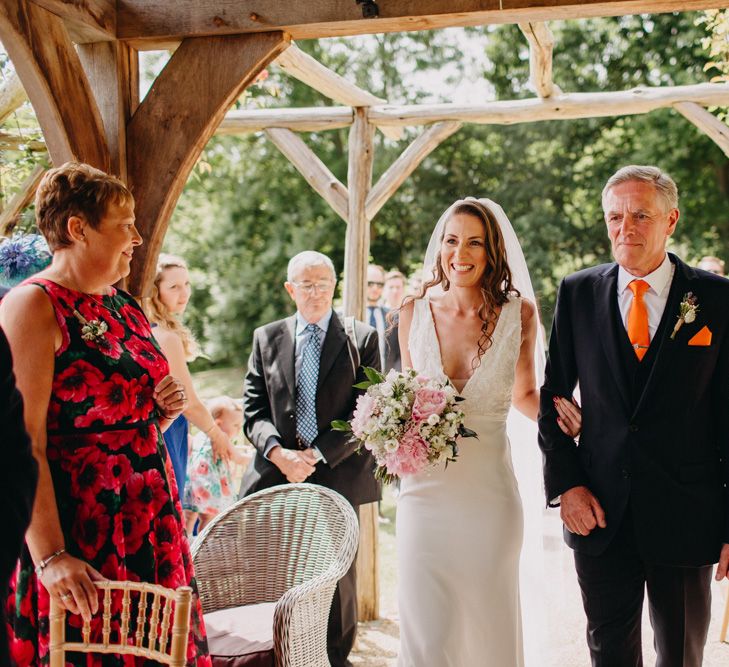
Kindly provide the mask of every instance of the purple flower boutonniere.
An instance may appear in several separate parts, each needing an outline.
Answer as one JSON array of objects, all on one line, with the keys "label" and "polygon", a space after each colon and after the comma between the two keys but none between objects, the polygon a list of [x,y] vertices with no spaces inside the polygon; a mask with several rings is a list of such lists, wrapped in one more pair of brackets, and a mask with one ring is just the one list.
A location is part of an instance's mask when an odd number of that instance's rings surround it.
[{"label": "purple flower boutonniere", "polygon": [[692,292],[689,292],[684,295],[679,307],[679,315],[670,338],[675,339],[676,334],[680,329],[684,323],[689,324],[693,323],[699,310],[698,299]]}]

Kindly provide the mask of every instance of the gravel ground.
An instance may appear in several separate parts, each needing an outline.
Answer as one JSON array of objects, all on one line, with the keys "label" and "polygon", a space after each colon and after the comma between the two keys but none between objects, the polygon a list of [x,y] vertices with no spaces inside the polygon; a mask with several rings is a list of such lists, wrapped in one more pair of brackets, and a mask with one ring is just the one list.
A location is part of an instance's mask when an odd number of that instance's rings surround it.
[{"label": "gravel ground", "polygon": [[[548,579],[548,598],[551,602],[548,633],[549,644],[544,652],[545,658],[543,665],[534,665],[529,667],[590,667],[589,654],[584,641],[585,623],[580,594],[575,575],[571,551],[561,543],[559,517],[556,512],[548,514],[549,532],[546,542],[546,572],[555,574]],[[399,641],[399,633],[395,593],[394,500],[388,491],[381,506],[385,521],[380,524],[381,606],[379,620],[360,624],[358,639],[351,660],[356,667],[396,667]],[[703,667],[729,667],[729,644],[718,642],[720,627],[729,588],[725,581],[720,585],[714,582],[713,587],[712,621],[710,626]],[[655,667],[655,653],[652,646],[653,636],[646,610],[644,610],[643,627],[645,667]]]}]

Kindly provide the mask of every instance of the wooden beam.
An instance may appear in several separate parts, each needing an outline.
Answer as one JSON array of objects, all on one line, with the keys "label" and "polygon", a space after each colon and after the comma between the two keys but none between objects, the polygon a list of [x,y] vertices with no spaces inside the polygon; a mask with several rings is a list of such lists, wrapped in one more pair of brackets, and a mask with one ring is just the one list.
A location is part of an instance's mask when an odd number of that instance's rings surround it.
[{"label": "wooden beam", "polygon": [[284,0],[178,0],[173,3],[145,0],[118,0],[117,35],[120,39],[140,41],[134,44],[137,48],[156,48],[156,42],[192,36],[231,34],[281,30],[290,34],[293,39],[307,39],[348,35],[434,29],[457,26],[474,26],[499,23],[515,23],[645,13],[655,13],[725,7],[727,3],[714,0],[626,0],[577,2],[573,0],[402,0],[395,2],[384,0],[379,2],[379,18],[364,19],[361,8],[354,1],[310,0],[303,2]]},{"label": "wooden beam", "polygon": [[33,106],[44,135],[52,161],[57,164],[73,159],[78,159],[105,170],[109,168],[109,156],[101,117],[76,50],[60,17],[27,0],[4,0],[0,5],[0,38],[12,61]]},{"label": "wooden beam", "polygon": [[301,138],[290,130],[279,128],[271,128],[266,131],[266,135],[297,169],[309,184],[331,207],[346,223],[348,214],[348,197],[347,188],[342,184],[319,158],[304,142]]},{"label": "wooden beam", "polygon": [[20,215],[33,198],[39,183],[46,170],[44,165],[38,164],[33,170],[23,183],[20,188],[0,214],[0,236],[8,236],[17,224]]},{"label": "wooden beam", "polygon": [[[365,296],[366,274],[369,259],[370,227],[365,208],[372,180],[372,169],[374,158],[374,126],[367,121],[367,107],[355,108],[355,119],[349,134],[348,153],[348,192],[349,196],[348,221],[345,239],[345,259],[343,297],[345,314],[363,320],[365,315]],[[358,619],[364,621],[377,619],[379,615],[379,599],[377,551],[377,525],[378,519],[377,502],[360,506],[360,543],[356,562],[357,575]]]},{"label": "wooden beam", "polygon": [[[530,50],[530,82],[540,98],[548,98],[556,91],[552,78],[552,62],[554,42],[553,35],[545,23],[527,23],[518,25],[529,42]],[[561,92],[557,89],[557,95]]]},{"label": "wooden beam", "polygon": [[442,104],[371,107],[369,114],[370,122],[376,125],[411,126],[451,120],[480,124],[512,124],[521,122],[629,115],[645,113],[661,108],[670,107],[679,102],[694,102],[703,106],[729,106],[729,83],[706,83],[687,86],[640,88],[619,92],[591,93],[570,93],[543,99],[537,98],[466,105]]},{"label": "wooden beam", "polygon": [[299,132],[315,132],[349,127],[353,123],[354,113],[351,107],[312,107],[310,108],[252,109],[228,111],[215,134],[244,134],[256,132],[270,128],[283,128]]},{"label": "wooden beam", "polygon": [[370,106],[386,103],[386,100],[379,98],[348,81],[301,50],[293,43],[274,62],[288,74],[341,105],[354,107],[363,106]]},{"label": "wooden beam", "polygon": [[[673,106],[681,101],[691,101],[704,106],[729,106],[729,83],[708,83],[689,86],[642,88],[625,91],[598,93],[577,93],[563,94],[547,99],[532,98],[521,100],[491,102],[470,105],[446,104],[371,107],[368,115],[369,121],[379,127],[399,128],[449,121],[489,124],[510,124],[543,120],[568,119],[644,113],[660,108]],[[342,128],[352,124],[353,113],[350,107],[310,107],[291,109],[262,109],[230,111],[216,132],[220,134],[244,134],[277,127],[303,132]]]},{"label": "wooden beam", "polygon": [[129,282],[130,290],[137,295],[142,295],[153,279],[156,261],[170,217],[191,170],[205,145],[234,101],[255,78],[288,44],[288,36],[280,32],[252,35],[194,38],[184,40],[155,81],[147,95],[134,114],[127,128],[127,162],[128,180],[135,197],[138,226],[145,243],[136,250]]},{"label": "wooden beam", "polygon": [[110,41],[116,39],[116,4],[114,0],[30,0],[35,4],[48,10],[63,19],[73,40],[77,43],[104,41]]},{"label": "wooden beam", "polygon": [[463,123],[456,121],[447,121],[430,126],[416,139],[412,142],[382,175],[367,197],[366,214],[368,220],[372,220],[377,213],[385,204],[399,187],[432,151],[461,127]]},{"label": "wooden beam", "polygon": [[126,129],[133,112],[139,104],[139,70],[137,52],[122,42],[106,42],[80,45],[76,47],[99,107],[107,139],[110,156],[110,171],[126,182],[127,178]]},{"label": "wooden beam", "polygon": [[369,259],[370,227],[366,214],[366,202],[371,188],[374,153],[374,127],[367,119],[368,108],[355,108],[354,122],[350,130],[348,148],[348,223],[345,241],[345,259],[343,297],[344,314],[364,320],[366,302],[365,295],[366,272]]},{"label": "wooden beam", "polygon": [[687,102],[681,102],[674,105],[674,108],[685,117],[700,130],[712,139],[728,158],[729,156],[729,126],[707,110],[698,104]]},{"label": "wooden beam", "polygon": [[28,98],[18,75],[14,73],[9,76],[0,89],[0,124],[18,108]]}]

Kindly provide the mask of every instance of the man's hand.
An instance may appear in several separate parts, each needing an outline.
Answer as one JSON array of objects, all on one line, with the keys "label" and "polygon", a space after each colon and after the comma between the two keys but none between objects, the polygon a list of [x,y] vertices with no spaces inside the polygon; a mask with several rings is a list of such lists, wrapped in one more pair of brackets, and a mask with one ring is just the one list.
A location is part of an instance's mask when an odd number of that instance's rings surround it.
[{"label": "man's hand", "polygon": [[308,463],[313,466],[316,466],[320,459],[317,454],[313,448],[309,448],[299,452],[302,458]]},{"label": "man's hand", "polygon": [[729,544],[724,543],[722,547],[720,555],[720,559],[717,568],[715,577],[718,582],[725,578],[729,578]]},{"label": "man's hand", "polygon": [[315,466],[308,462],[306,455],[309,452],[287,449],[279,445],[274,447],[270,452],[268,456],[270,461],[276,465],[290,483],[295,483],[303,482],[314,472]]},{"label": "man's hand", "polygon": [[568,530],[573,533],[586,536],[596,527],[606,528],[605,514],[598,500],[586,486],[578,486],[570,489],[562,494],[560,499],[561,507],[561,517]]}]

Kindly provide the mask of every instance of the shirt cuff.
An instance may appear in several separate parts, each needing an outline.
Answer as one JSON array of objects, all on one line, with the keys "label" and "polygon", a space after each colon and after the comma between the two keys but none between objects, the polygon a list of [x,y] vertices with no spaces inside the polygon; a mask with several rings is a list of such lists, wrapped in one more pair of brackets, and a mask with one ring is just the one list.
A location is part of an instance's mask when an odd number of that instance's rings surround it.
[{"label": "shirt cuff", "polygon": [[263,455],[266,460],[270,460],[269,455],[273,448],[277,446],[281,446],[276,436],[269,436],[265,444],[264,449]]},{"label": "shirt cuff", "polygon": [[327,461],[322,453],[319,449],[318,447],[312,447],[311,449],[313,450],[316,456],[318,461],[323,461],[326,465]]}]

